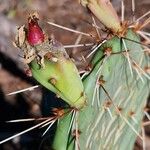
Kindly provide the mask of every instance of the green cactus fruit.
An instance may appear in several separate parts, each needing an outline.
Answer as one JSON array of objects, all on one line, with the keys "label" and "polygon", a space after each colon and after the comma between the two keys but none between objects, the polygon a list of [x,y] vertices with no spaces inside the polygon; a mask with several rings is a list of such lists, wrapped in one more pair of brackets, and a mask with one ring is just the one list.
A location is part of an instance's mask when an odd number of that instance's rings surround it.
[{"label": "green cactus fruit", "polygon": [[39,66],[36,61],[31,62],[30,66],[32,73],[33,77],[40,83],[47,88],[55,93],[59,96],[71,106],[79,109],[80,108],[84,106],[86,102],[86,97],[84,93],[83,85],[82,83],[76,67],[70,58],[66,58],[62,55],[60,55],[54,59],[58,59],[55,61],[51,61],[45,58],[44,61],[45,67],[43,68],[39,68]]},{"label": "green cactus fruit", "polygon": [[111,3],[110,0],[80,0],[80,2],[83,6],[88,8],[92,13],[95,16],[108,28],[112,30],[114,32],[120,32],[122,30],[121,27],[119,19],[116,12]]},{"label": "green cactus fruit", "polygon": [[83,108],[86,102],[86,97],[84,92],[83,85],[76,67],[72,60],[69,57],[66,52],[61,43],[54,39],[54,37],[50,39],[48,37],[43,31],[40,27],[38,23],[38,18],[37,13],[35,13],[31,15],[30,16],[28,20],[28,28],[25,28],[25,26],[20,27],[18,30],[18,35],[16,36],[16,40],[15,42],[16,46],[22,49],[24,54],[24,59],[27,64],[28,64],[33,76],[37,81],[60,97],[72,107],[74,107],[78,109]]}]

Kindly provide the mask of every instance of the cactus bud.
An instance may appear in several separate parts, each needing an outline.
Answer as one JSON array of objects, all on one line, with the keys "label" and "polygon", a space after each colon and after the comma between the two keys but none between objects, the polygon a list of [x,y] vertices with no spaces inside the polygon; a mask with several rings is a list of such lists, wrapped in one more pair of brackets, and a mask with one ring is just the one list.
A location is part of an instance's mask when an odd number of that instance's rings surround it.
[{"label": "cactus bud", "polygon": [[40,43],[44,42],[44,34],[38,23],[38,19],[36,15],[33,15],[29,17],[28,20],[28,26],[27,39],[28,43],[33,46],[35,45],[42,44]]},{"label": "cactus bud", "polygon": [[91,11],[94,16],[96,16],[99,21],[112,31],[114,32],[118,32],[122,31],[122,27],[121,27],[119,18],[115,10],[110,1],[111,0],[80,0],[79,2],[85,7],[86,7]]}]

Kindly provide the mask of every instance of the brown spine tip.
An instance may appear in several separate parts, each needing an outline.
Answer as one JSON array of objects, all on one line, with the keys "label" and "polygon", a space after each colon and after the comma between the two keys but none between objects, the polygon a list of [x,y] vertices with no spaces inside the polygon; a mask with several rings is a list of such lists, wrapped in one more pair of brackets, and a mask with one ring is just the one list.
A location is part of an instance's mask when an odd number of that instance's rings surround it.
[{"label": "brown spine tip", "polygon": [[56,85],[57,81],[55,78],[50,78],[49,81],[51,84]]},{"label": "brown spine tip", "polygon": [[118,107],[117,113],[119,111],[120,113],[123,109],[124,108]]},{"label": "brown spine tip", "polygon": [[144,69],[145,72],[149,74],[150,74],[150,67],[149,66],[145,66]]},{"label": "brown spine tip", "polygon": [[135,115],[135,112],[134,111],[130,111],[129,114],[130,118],[131,117]]},{"label": "brown spine tip", "polygon": [[53,108],[53,110],[52,110],[54,115],[56,115],[58,117],[62,117],[65,113],[64,109],[60,108]]},{"label": "brown spine tip", "polygon": [[112,48],[111,47],[107,47],[104,49],[104,53],[106,56],[110,56],[112,52]]},{"label": "brown spine tip", "polygon": [[76,138],[80,138],[79,137],[81,133],[81,131],[79,130],[74,129],[72,133],[72,136]]},{"label": "brown spine tip", "polygon": [[105,108],[107,108],[111,107],[112,103],[110,100],[107,100],[104,105]]},{"label": "brown spine tip", "polygon": [[102,78],[104,78],[103,75],[101,75],[98,81],[98,83],[101,87],[102,86],[105,84],[106,81]]},{"label": "brown spine tip", "polygon": [[28,77],[32,77],[32,73],[31,69],[25,69],[25,73]]}]

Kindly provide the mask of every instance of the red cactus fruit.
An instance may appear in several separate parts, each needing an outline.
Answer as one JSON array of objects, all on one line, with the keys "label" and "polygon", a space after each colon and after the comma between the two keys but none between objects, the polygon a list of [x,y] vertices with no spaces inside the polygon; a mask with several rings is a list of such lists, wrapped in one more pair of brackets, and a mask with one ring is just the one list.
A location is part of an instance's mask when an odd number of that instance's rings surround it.
[{"label": "red cactus fruit", "polygon": [[33,46],[35,45],[42,44],[40,43],[44,42],[44,34],[38,23],[38,18],[34,15],[30,17],[29,16],[28,22],[28,26],[27,39],[28,43]]}]

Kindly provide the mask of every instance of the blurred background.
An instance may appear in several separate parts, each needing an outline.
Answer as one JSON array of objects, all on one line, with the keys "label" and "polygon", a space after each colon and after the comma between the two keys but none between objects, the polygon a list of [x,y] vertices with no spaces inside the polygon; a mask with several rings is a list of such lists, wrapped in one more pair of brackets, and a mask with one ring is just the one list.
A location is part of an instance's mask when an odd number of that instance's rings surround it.
[{"label": "blurred background", "polygon": [[[27,23],[28,14],[34,11],[38,12],[40,16],[40,24],[49,35],[53,34],[58,41],[65,45],[70,45],[74,44],[80,39],[80,43],[91,43],[93,39],[87,37],[79,37],[79,34],[75,34],[61,29],[47,24],[48,20],[49,21],[68,27],[77,30],[92,34],[95,34],[95,29],[88,23],[93,21],[92,20],[87,10],[79,5],[77,0],[0,0],[0,141],[4,139],[28,128],[40,122],[39,121],[20,123],[5,123],[5,121],[16,119],[25,118],[38,118],[44,116],[51,116],[51,108],[63,106],[63,102],[57,99],[55,95],[51,93],[42,87],[37,88],[31,91],[26,91],[26,92],[9,96],[7,94],[11,92],[33,86],[39,84],[31,77],[26,76],[26,67],[23,63],[21,57],[21,51],[14,47],[12,43],[13,43],[15,36],[17,27]],[[36,129],[24,135],[13,140],[0,145],[0,150],[45,150],[50,149],[50,145],[55,130],[54,126],[44,137],[40,137],[45,130],[45,128],[41,129]],[[89,50],[88,46],[83,48],[79,48],[67,49],[67,51],[71,57],[75,60],[79,70],[81,70],[88,64],[82,60],[83,56],[89,54]],[[150,5],[150,0],[136,0],[135,7],[135,13],[137,18],[149,11]],[[125,19],[131,20],[131,0],[125,0]],[[121,0],[111,0],[119,15],[120,14],[121,6]],[[150,127],[146,127],[146,140],[147,148],[150,149],[150,136]],[[135,149],[141,149],[142,143],[138,142],[135,145]],[[150,31],[150,26],[147,26],[145,30]],[[147,105],[149,106],[149,102]]]}]

